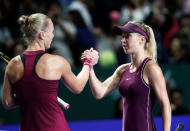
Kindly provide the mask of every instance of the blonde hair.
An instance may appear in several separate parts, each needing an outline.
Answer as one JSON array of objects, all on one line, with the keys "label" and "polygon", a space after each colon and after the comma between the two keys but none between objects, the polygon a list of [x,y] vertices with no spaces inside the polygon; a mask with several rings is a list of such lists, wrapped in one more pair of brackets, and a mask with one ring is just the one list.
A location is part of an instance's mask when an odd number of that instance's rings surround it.
[{"label": "blonde hair", "polygon": [[148,56],[149,57],[156,62],[157,62],[157,47],[156,42],[153,31],[151,27],[147,25],[142,22],[131,21],[127,23],[131,23],[136,25],[146,32],[149,37],[149,41],[146,41],[145,46],[145,51],[147,52]]},{"label": "blonde hair", "polygon": [[19,18],[18,21],[21,26],[21,30],[23,33],[23,35],[26,41],[35,41],[33,40],[37,39],[38,33],[41,31],[46,31],[48,24],[49,24],[48,19],[50,19],[49,17],[43,14],[39,13],[34,13],[36,14],[33,14],[29,16],[24,16],[24,15]]}]

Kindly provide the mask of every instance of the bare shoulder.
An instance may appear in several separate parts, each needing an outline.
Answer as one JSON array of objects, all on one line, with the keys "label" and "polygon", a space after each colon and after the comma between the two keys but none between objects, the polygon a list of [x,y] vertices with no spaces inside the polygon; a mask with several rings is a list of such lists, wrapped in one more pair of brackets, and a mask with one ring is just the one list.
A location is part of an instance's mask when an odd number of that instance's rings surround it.
[{"label": "bare shoulder", "polygon": [[158,76],[162,75],[162,71],[160,67],[157,63],[152,60],[148,62],[145,67],[145,71],[150,77],[154,76]]},{"label": "bare shoulder", "polygon": [[8,77],[9,78],[11,83],[14,83],[21,78],[24,72],[24,66],[21,59],[19,55],[11,59],[9,63],[8,64],[7,68],[6,69],[6,73]]},{"label": "bare shoulder", "polygon": [[117,85],[118,85],[122,75],[127,66],[128,65],[130,64],[128,62],[127,64],[123,64],[118,67],[115,71],[112,76],[107,79],[111,82],[111,87],[113,88],[110,88],[111,90],[117,87]]},{"label": "bare shoulder", "polygon": [[118,75],[121,76],[126,67],[131,63],[127,63],[125,64],[120,65],[116,70],[115,73],[116,74]]},{"label": "bare shoulder", "polygon": [[166,83],[164,77],[164,76],[160,67],[158,64],[151,60],[152,61],[149,61],[145,67],[145,72],[147,79],[148,77],[148,82],[154,90],[156,93],[157,95],[161,90],[164,91],[165,91]]},{"label": "bare shoulder", "polygon": [[126,68],[126,66],[127,66],[131,63],[126,63],[121,65],[117,68],[120,69]]},{"label": "bare shoulder", "polygon": [[18,71],[23,68],[23,64],[21,59],[19,55],[17,56],[16,56],[10,60],[9,64],[8,62],[7,71],[11,70],[9,71],[15,71],[13,70]]}]

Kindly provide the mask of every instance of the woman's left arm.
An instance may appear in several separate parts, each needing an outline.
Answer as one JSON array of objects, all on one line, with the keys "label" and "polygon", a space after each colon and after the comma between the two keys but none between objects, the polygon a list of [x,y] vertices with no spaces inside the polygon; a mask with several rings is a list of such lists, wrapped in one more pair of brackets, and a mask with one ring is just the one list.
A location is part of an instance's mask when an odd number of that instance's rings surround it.
[{"label": "woman's left arm", "polygon": [[158,64],[155,63],[151,61],[152,62],[148,62],[146,67],[147,67],[146,69],[148,81],[151,86],[153,89],[159,102],[161,106],[162,114],[163,127],[163,131],[170,131],[171,121],[171,108],[170,103],[167,92],[165,79],[164,78],[162,71],[158,65]]},{"label": "woman's left arm", "polygon": [[16,74],[13,69],[14,68],[18,66],[16,62],[15,64],[15,60],[11,60],[7,66],[5,73],[3,86],[2,93],[2,103],[4,107],[4,108],[9,109],[16,107],[17,105],[13,97],[12,90],[12,86],[11,81],[13,79],[9,76],[12,76],[13,73],[15,75]]},{"label": "woman's left arm", "polygon": [[2,96],[2,101],[3,105],[6,109],[10,109],[16,106],[16,102],[15,104],[12,94],[12,91],[11,84],[8,77],[7,73],[5,73],[4,82]]}]

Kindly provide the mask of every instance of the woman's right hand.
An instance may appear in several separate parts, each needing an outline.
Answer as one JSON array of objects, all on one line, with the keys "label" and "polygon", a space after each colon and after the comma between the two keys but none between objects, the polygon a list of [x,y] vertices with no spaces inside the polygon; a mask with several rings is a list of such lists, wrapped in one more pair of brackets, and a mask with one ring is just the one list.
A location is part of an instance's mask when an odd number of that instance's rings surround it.
[{"label": "woman's right hand", "polygon": [[99,57],[98,52],[99,51],[97,51],[92,48],[90,50],[86,50],[82,53],[81,60],[84,61],[86,59],[88,59],[92,60],[92,64],[91,62],[92,66],[93,66],[97,64],[98,62]]}]

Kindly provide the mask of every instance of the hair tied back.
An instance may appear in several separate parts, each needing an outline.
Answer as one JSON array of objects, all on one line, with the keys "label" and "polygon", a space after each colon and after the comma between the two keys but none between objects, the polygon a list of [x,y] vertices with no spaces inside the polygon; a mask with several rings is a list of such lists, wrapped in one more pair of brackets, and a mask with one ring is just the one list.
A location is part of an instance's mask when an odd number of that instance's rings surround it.
[{"label": "hair tied back", "polygon": [[25,23],[26,27],[29,23],[29,18],[30,17],[26,16]]}]

